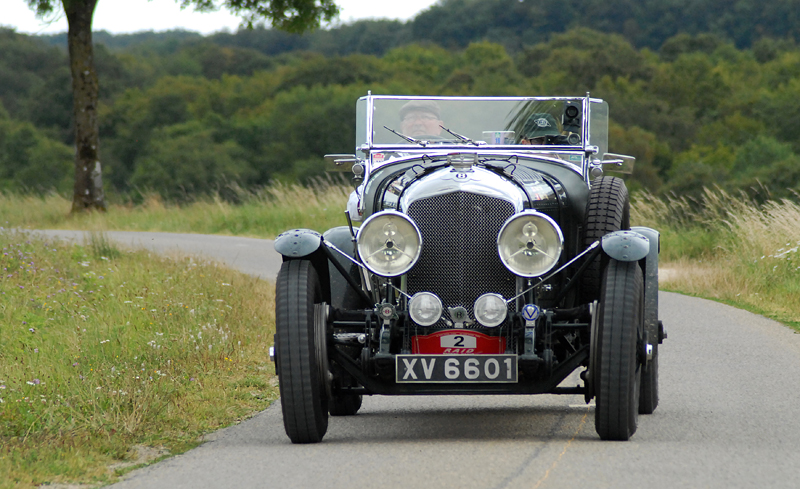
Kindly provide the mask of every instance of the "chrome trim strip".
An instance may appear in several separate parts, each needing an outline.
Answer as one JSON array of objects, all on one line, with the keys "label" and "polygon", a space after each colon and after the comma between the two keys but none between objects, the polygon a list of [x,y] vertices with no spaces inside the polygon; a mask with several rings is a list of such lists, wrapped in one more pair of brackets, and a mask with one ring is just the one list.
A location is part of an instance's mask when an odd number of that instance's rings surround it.
[{"label": "chrome trim strip", "polygon": [[521,212],[527,199],[524,190],[508,179],[504,178],[489,170],[479,167],[474,167],[466,171],[454,169],[450,167],[445,167],[437,170],[423,179],[416,180],[407,187],[399,201],[399,210],[404,213],[413,202],[422,199],[444,195],[457,192],[464,192],[481,195],[506,201],[512,204],[517,212]]}]

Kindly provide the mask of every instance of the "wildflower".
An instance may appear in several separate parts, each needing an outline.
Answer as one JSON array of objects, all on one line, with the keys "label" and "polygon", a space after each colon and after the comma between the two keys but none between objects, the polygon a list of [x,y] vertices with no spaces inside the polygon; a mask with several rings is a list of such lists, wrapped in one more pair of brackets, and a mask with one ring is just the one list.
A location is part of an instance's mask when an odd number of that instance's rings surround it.
[{"label": "wildflower", "polygon": [[33,328],[29,328],[29,332],[34,333],[35,333],[35,329]]},{"label": "wildflower", "polygon": [[76,362],[71,365],[74,367],[78,366],[78,363]]},{"label": "wildflower", "polygon": [[40,379],[36,378],[31,381],[27,381],[27,384],[32,385],[38,385],[41,383]]}]

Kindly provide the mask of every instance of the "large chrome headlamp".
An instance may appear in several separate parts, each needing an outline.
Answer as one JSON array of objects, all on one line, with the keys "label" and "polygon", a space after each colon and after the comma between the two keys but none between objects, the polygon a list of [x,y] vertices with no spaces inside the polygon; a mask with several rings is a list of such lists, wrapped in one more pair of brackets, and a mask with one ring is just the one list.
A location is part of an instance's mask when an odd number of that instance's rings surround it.
[{"label": "large chrome headlamp", "polygon": [[514,274],[525,277],[535,277],[543,275],[552,269],[558,262],[563,246],[563,236],[559,227],[552,218],[536,211],[527,210],[510,217],[504,224],[499,232],[497,241],[499,256],[504,265]]},{"label": "large chrome headlamp", "polygon": [[421,251],[422,237],[416,225],[405,214],[389,210],[375,214],[368,218],[359,229],[357,240],[358,252],[365,266],[374,273],[381,276],[392,277],[404,274],[416,263]]}]

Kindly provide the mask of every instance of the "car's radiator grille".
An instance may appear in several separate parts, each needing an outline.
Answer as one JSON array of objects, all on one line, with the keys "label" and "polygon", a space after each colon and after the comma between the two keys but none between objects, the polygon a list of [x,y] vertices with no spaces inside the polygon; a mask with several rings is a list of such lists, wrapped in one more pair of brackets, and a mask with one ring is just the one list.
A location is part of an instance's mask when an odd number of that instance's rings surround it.
[{"label": "car's radiator grille", "polygon": [[[426,290],[441,297],[447,318],[447,307],[462,306],[468,310],[470,319],[474,319],[473,307],[476,299],[481,295],[488,292],[498,293],[507,298],[513,297],[515,289],[515,278],[500,261],[496,243],[498,232],[503,224],[514,212],[514,206],[505,200],[464,192],[456,192],[418,200],[410,204],[407,213],[419,227],[423,240],[422,252],[418,262],[407,275],[407,287],[409,295]],[[443,323],[435,327],[444,327]]]}]

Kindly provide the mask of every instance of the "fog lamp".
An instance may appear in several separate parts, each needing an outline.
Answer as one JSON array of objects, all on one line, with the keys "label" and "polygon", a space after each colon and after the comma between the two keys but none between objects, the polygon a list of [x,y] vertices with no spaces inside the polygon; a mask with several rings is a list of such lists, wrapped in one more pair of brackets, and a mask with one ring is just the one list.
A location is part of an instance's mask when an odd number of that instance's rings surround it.
[{"label": "fog lamp", "polygon": [[411,319],[418,325],[426,327],[435,324],[441,317],[443,309],[441,301],[435,294],[428,292],[419,292],[410,297],[408,306]]},{"label": "fog lamp", "polygon": [[504,299],[501,295],[493,293],[486,293],[479,297],[474,304],[474,312],[476,320],[482,325],[486,327],[494,327],[498,326],[506,319],[507,313],[507,305]]}]

